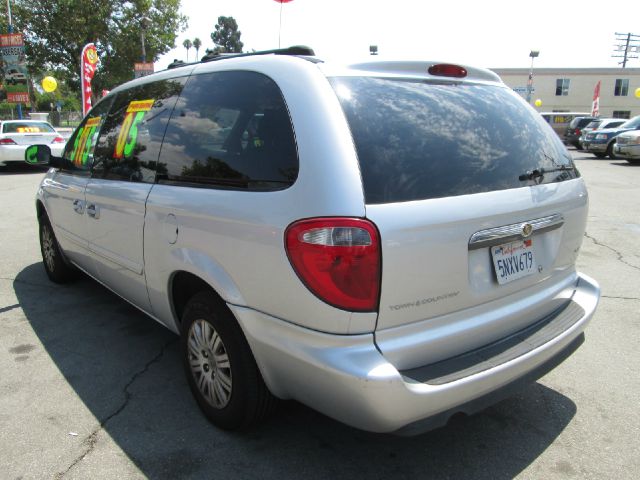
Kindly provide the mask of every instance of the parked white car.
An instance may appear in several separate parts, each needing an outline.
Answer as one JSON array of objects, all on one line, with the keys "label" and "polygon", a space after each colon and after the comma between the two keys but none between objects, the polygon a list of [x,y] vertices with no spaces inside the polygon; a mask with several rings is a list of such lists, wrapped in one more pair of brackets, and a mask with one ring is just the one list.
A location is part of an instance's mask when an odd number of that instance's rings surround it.
[{"label": "parked white car", "polygon": [[616,156],[626,160],[630,163],[635,164],[640,164],[640,131],[636,130],[623,133],[617,136],[614,148],[614,152]]},{"label": "parked white car", "polygon": [[18,164],[24,164],[25,154],[25,150],[29,145],[36,144],[47,144],[51,149],[53,155],[61,156],[66,141],[49,123],[40,121],[26,120],[9,120],[5,121],[0,121],[0,168],[13,163]]},{"label": "parked white car", "polygon": [[213,423],[225,429],[245,428],[266,416],[277,399],[295,399],[349,425],[376,432],[416,433],[445,424],[454,413],[475,413],[524,382],[531,382],[564,360],[582,343],[586,326],[599,300],[599,286],[575,267],[587,220],[587,190],[565,147],[543,118],[489,70],[424,61],[406,62],[373,61],[345,66],[322,62],[307,49],[291,49],[220,57],[147,76],[116,88],[93,108],[69,141],[62,158],[51,157],[46,146],[30,147],[26,159],[52,165],[37,191],[36,206],[45,271],[53,282],[68,281],[77,267],[179,335],[187,380],[200,408]]}]

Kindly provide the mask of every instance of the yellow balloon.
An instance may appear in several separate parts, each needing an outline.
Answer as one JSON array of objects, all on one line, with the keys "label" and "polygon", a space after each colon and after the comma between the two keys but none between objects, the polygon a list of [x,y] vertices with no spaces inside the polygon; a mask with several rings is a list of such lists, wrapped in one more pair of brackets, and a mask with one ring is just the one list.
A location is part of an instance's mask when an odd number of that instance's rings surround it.
[{"label": "yellow balloon", "polygon": [[542,106],[542,101],[540,99],[536,99],[534,103],[536,107],[538,107]]},{"label": "yellow balloon", "polygon": [[57,86],[57,82],[54,77],[50,76],[48,76],[43,78],[42,82],[42,86],[45,92],[50,93],[56,90]]},{"label": "yellow balloon", "polygon": [[635,96],[638,98],[640,98],[640,87],[639,87],[637,88],[636,88],[635,92]]}]

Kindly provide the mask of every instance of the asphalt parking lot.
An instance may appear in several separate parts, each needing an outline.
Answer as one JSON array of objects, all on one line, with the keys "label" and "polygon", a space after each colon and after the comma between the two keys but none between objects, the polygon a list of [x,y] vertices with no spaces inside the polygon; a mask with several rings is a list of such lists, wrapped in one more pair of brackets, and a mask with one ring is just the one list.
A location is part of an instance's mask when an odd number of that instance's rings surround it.
[{"label": "asphalt parking lot", "polygon": [[0,479],[132,479],[136,478],[251,479],[310,479],[523,478],[601,478],[634,479],[640,477],[640,166],[617,160],[602,160],[571,150],[591,193],[589,221],[579,260],[579,269],[601,282],[602,302],[586,333],[586,343],[562,365],[518,394],[472,417],[457,420],[446,427],[411,439],[352,430],[294,402],[284,403],[275,417],[259,429],[244,434],[220,432],[205,421],[191,396],[180,365],[177,337],[93,281],[85,278],[63,287],[48,282],[41,263],[33,199],[42,174],[22,169],[0,174]]}]

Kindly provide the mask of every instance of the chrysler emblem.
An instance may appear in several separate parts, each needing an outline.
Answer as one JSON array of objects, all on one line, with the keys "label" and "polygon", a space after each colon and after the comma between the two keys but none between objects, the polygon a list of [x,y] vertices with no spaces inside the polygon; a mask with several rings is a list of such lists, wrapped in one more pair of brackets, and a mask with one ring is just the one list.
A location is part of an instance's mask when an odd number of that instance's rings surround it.
[{"label": "chrysler emblem", "polygon": [[522,236],[525,238],[529,237],[532,234],[533,230],[533,226],[530,224],[527,223],[522,225]]}]

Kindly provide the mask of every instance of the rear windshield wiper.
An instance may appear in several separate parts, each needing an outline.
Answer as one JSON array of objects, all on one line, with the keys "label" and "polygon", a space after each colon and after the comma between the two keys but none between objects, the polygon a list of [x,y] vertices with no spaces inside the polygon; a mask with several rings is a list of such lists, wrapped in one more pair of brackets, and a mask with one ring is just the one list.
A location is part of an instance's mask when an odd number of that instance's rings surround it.
[{"label": "rear windshield wiper", "polygon": [[564,171],[570,171],[575,170],[575,166],[565,165],[560,165],[560,166],[548,169],[543,168],[535,169],[531,171],[528,171],[523,174],[519,176],[519,180],[522,181],[533,180],[538,178],[542,178],[545,174],[550,173]]}]

